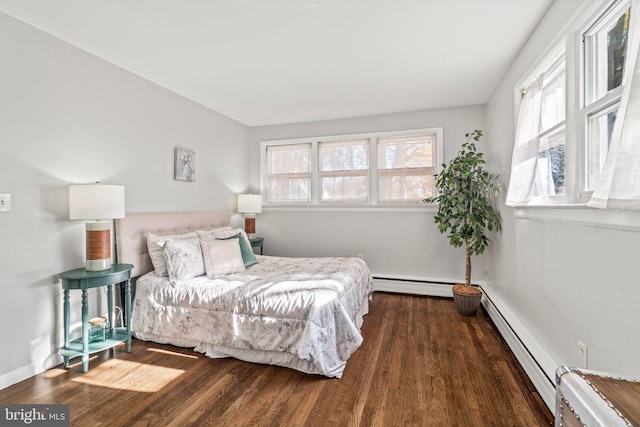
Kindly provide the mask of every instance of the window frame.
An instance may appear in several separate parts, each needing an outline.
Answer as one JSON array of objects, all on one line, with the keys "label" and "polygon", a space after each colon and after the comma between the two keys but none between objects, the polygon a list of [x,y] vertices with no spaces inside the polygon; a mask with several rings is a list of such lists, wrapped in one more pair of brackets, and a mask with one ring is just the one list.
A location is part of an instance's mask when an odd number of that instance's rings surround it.
[{"label": "window frame", "polygon": [[578,206],[586,204],[590,200],[593,190],[586,190],[587,181],[588,143],[588,122],[590,117],[620,102],[624,86],[628,81],[627,72],[629,66],[625,64],[624,75],[620,86],[608,92],[600,98],[587,105],[587,91],[594,88],[587,88],[586,63],[589,55],[585,45],[585,34],[597,26],[607,14],[619,13],[629,7],[632,21],[634,14],[640,13],[640,6],[630,0],[601,0],[593,4],[585,5],[572,19],[563,30],[542,53],[514,87],[514,122],[516,122],[521,100],[522,91],[538,76],[552,65],[560,55],[565,54],[565,100],[566,104],[565,129],[565,194],[554,196],[533,196],[526,207],[547,207]]},{"label": "window frame", "polygon": [[[383,136],[378,136],[376,139],[377,170],[375,179],[377,184],[377,203],[381,205],[414,204],[418,203],[425,198],[412,199],[403,203],[403,200],[389,199],[385,202],[381,202],[380,182],[384,176],[396,177],[419,176],[421,175],[434,177],[439,172],[440,162],[438,162],[438,135],[435,133],[426,133],[424,132],[419,134],[413,133],[405,135]],[[380,168],[380,151],[383,144],[386,146],[392,145],[391,140],[395,139],[399,139],[396,144],[401,144],[409,141],[401,141],[412,136],[418,136],[435,137],[436,140],[432,143],[432,159],[431,166],[427,166],[394,168]],[[436,197],[435,178],[433,179],[432,196]],[[433,151],[435,151],[435,156],[433,156]]]},{"label": "window frame", "polygon": [[[260,142],[260,186],[263,197],[263,206],[265,210],[311,210],[315,209],[326,210],[355,210],[359,211],[368,209],[389,211],[434,210],[434,206],[422,203],[378,203],[378,147],[377,138],[426,134],[434,134],[436,138],[435,148],[436,152],[434,168],[436,174],[440,172],[443,161],[444,137],[444,127],[431,127],[426,128],[408,129],[396,131],[373,132],[350,134],[314,136],[306,138],[301,138],[270,140],[264,140]],[[324,203],[320,201],[320,181],[321,175],[319,165],[319,143],[358,140],[369,139],[369,160],[368,179],[369,191],[367,203],[345,203],[333,201]],[[266,152],[268,146],[302,144],[310,142],[312,167],[311,180],[311,193],[310,202],[302,204],[290,203],[268,203],[265,190],[267,163]]]}]

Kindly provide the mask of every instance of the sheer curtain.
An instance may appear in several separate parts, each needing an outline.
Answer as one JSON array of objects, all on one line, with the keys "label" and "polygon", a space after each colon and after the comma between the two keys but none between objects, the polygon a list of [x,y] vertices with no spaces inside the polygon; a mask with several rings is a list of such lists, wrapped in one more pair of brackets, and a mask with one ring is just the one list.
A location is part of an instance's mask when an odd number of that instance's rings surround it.
[{"label": "sheer curtain", "polygon": [[636,12],[632,17],[630,28],[630,47],[629,51],[627,81],[623,93],[614,128],[608,155],[601,175],[588,206],[599,208],[612,208],[634,210],[640,210],[640,68],[638,51],[640,44],[640,18]]},{"label": "sheer curtain", "polygon": [[544,73],[526,88],[519,111],[512,160],[510,180],[505,203],[510,206],[525,206],[532,196],[534,180],[536,175],[538,151],[539,153],[541,117],[542,93]]},{"label": "sheer curtain", "polygon": [[311,195],[311,143],[268,146],[266,152],[266,167],[267,171],[265,183],[266,199],[268,203],[309,203]]},{"label": "sheer curtain", "polygon": [[423,199],[433,196],[436,153],[436,135],[412,135],[408,136],[378,138],[378,202],[388,204],[422,203]]}]

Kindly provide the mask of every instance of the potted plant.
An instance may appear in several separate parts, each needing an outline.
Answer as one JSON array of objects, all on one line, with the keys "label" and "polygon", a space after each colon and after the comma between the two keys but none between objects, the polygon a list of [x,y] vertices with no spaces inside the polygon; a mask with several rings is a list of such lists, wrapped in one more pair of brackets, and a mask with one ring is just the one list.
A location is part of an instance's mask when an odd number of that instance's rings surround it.
[{"label": "potted plant", "polygon": [[424,203],[438,203],[438,210],[434,220],[441,233],[449,232],[448,236],[450,245],[457,248],[465,244],[466,254],[466,262],[465,283],[453,286],[454,300],[459,312],[466,315],[474,315],[480,305],[482,293],[477,287],[471,286],[471,255],[481,255],[489,243],[487,232],[500,230],[500,215],[494,204],[495,197],[502,191],[496,177],[485,169],[485,161],[482,153],[477,151],[476,143],[482,136],[482,130],[475,130],[465,135],[467,139],[456,156],[448,165],[442,164],[443,169],[436,177],[435,184],[437,196],[424,199]]}]

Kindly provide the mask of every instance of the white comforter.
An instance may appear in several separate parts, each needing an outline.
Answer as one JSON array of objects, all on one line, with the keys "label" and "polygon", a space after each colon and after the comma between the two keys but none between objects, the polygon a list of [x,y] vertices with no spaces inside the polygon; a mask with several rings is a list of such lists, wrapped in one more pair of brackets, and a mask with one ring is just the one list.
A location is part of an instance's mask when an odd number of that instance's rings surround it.
[{"label": "white comforter", "polygon": [[362,317],[368,310],[368,300],[373,290],[371,274],[365,262],[358,258],[291,258],[258,256],[259,263],[247,268],[245,272],[224,276],[214,280],[201,276],[171,285],[167,277],[161,277],[152,272],[141,277],[137,282],[132,319],[132,329],[137,338],[193,348],[212,357],[232,356],[244,360],[290,367],[304,372],[324,375],[330,377],[341,377],[347,360],[363,341],[360,332]]}]

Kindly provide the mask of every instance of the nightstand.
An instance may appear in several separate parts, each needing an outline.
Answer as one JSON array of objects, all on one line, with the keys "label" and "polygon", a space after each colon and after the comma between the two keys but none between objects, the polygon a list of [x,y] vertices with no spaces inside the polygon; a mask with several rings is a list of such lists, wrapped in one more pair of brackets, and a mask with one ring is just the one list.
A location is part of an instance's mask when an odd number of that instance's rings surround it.
[{"label": "nightstand", "polygon": [[[64,366],[68,367],[70,358],[82,356],[83,372],[88,372],[89,355],[112,347],[126,340],[126,351],[130,353],[132,336],[130,327],[131,307],[131,299],[130,278],[133,265],[129,264],[113,264],[110,269],[99,271],[88,271],[84,268],[73,269],[59,274],[64,292],[64,347],[59,350],[64,359]],[[109,328],[106,339],[94,342],[89,341],[89,318],[88,289],[102,287],[107,285],[107,296]],[[70,300],[69,296],[70,290],[82,290],[82,337],[72,341],[69,340],[70,316]],[[114,328],[113,309],[113,285],[125,281],[125,323],[126,327]]]},{"label": "nightstand", "polygon": [[260,248],[260,255],[263,255],[263,244],[264,238],[260,237],[254,237],[249,239],[251,244],[252,248]]}]

